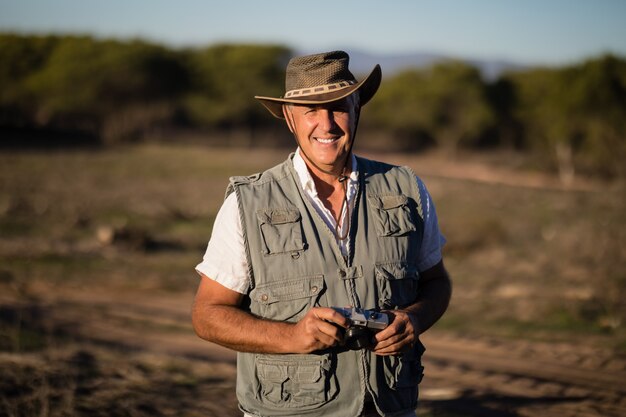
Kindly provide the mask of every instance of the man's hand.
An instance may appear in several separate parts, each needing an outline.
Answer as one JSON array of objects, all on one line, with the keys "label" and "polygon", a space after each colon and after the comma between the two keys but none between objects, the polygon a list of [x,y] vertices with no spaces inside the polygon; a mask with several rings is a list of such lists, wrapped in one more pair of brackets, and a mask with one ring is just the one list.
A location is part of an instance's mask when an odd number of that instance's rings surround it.
[{"label": "man's hand", "polygon": [[315,307],[308,311],[304,317],[296,324],[292,327],[291,338],[293,345],[292,351],[297,352],[307,353],[328,348],[337,345],[342,339],[342,330],[338,327],[347,328],[350,322],[343,315],[331,308],[319,307]]},{"label": "man's hand", "polygon": [[393,320],[386,328],[375,334],[374,339],[375,345],[371,348],[375,354],[383,356],[398,355],[404,351],[412,347],[418,339],[420,331],[416,316],[414,314],[399,310],[395,310],[392,312],[386,312]]},{"label": "man's hand", "polygon": [[385,329],[375,335],[373,351],[379,355],[398,355],[411,348],[418,340],[418,336],[432,326],[445,312],[449,303],[451,295],[451,282],[442,260],[429,269],[420,273],[419,290],[418,297],[415,303],[405,307],[401,310],[394,310],[390,313],[393,318],[391,324]]},{"label": "man's hand", "polygon": [[318,307],[313,308],[297,323],[291,323],[261,319],[241,309],[243,295],[227,288],[204,275],[197,292],[192,311],[192,322],[197,335],[204,339],[241,352],[253,352],[277,354],[294,353],[308,353],[333,346],[342,340],[342,332],[349,324],[348,319],[334,309]]}]

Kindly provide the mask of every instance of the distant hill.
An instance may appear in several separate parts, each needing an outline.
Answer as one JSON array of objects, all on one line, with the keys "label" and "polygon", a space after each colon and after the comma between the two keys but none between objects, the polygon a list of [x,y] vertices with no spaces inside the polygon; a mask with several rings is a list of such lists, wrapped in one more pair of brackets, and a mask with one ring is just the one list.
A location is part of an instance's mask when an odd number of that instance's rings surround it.
[{"label": "distant hill", "polygon": [[[350,66],[352,71],[356,74],[362,74],[367,73],[377,64],[381,65],[383,72],[383,76],[392,76],[402,70],[413,68],[423,68],[431,65],[437,62],[442,61],[455,59],[465,62],[479,69],[485,80],[490,81],[496,79],[504,72],[511,70],[523,70],[528,68],[529,66],[509,61],[497,59],[471,59],[451,56],[442,54],[425,52],[385,54],[370,53],[362,50],[349,48],[338,48],[344,50],[350,54]],[[312,53],[314,51],[298,51],[303,54]]]}]

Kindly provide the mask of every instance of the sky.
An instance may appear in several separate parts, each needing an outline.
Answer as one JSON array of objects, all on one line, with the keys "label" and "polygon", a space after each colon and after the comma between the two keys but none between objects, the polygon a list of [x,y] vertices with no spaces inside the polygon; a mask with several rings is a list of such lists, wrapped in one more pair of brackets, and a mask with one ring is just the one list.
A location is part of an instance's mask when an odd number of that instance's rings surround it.
[{"label": "sky", "polygon": [[375,54],[387,54],[425,52],[449,55],[460,58],[499,59],[527,65],[560,65],[571,64],[606,53],[626,57],[626,0],[389,0],[385,1],[359,0],[258,0],[254,1],[164,0],[0,0],[0,32],[86,34],[109,38],[139,38],[175,47],[211,45],[217,43],[269,43],[285,45],[297,51],[313,52],[341,48],[356,49]]}]

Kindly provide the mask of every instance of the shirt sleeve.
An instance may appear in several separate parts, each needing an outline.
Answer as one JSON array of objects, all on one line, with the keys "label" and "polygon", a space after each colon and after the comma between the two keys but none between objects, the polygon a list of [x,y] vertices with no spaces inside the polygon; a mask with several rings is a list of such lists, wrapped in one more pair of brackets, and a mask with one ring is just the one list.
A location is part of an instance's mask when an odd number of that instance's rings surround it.
[{"label": "shirt sleeve", "polygon": [[225,200],[216,217],[210,239],[202,261],[195,268],[198,273],[202,274],[228,288],[242,294],[246,294],[249,288],[247,259],[245,253],[245,245],[237,201],[235,193],[231,193]]},{"label": "shirt sleeve", "polygon": [[421,199],[424,218],[424,230],[422,243],[417,261],[417,267],[420,272],[426,271],[437,264],[442,260],[442,249],[446,242],[445,238],[440,231],[438,223],[437,215],[433,201],[425,185],[421,179],[416,177]]}]

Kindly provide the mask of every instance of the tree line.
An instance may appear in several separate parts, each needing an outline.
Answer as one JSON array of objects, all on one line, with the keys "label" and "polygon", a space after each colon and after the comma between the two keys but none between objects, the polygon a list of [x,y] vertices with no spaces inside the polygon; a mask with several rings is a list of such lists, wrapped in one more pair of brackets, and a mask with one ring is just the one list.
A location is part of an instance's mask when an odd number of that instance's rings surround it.
[{"label": "tree line", "polygon": [[[216,44],[203,47],[175,49],[140,40],[109,40],[83,36],[39,36],[0,33],[0,126],[18,128],[33,127],[91,132],[108,145],[150,136],[152,131],[163,126],[213,130],[242,129],[253,131],[272,129],[276,122],[252,96],[259,94],[279,96],[284,90],[284,69],[293,52],[281,45]],[[460,61],[443,61],[427,68],[413,68],[385,78],[375,99],[364,110],[363,126],[387,136],[390,150],[411,150],[438,147],[453,151],[461,149],[508,148],[533,153],[539,165],[556,169],[565,177],[581,172],[610,177],[624,177],[626,151],[626,59],[605,54],[577,64],[555,68],[534,68],[505,73],[493,81],[485,81],[476,67]]]}]

